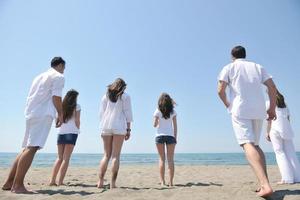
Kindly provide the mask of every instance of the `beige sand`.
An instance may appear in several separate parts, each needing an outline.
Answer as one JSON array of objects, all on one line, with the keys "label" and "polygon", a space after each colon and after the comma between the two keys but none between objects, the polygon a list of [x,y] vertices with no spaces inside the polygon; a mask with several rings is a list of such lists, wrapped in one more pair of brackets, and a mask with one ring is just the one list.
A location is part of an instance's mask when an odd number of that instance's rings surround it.
[{"label": "beige sand", "polygon": [[[97,176],[97,167],[93,168],[86,168],[70,167],[65,180],[67,186],[51,187],[47,185],[51,170],[51,168],[31,168],[26,178],[26,184],[29,189],[35,190],[38,194],[30,195],[26,195],[14,194],[8,191],[0,191],[0,199],[12,200],[15,199],[20,200],[43,199],[59,200],[64,199],[100,199],[113,200],[118,199],[127,200],[141,200],[146,199],[161,200],[165,199],[180,200],[195,200],[199,199],[208,200],[246,200],[263,199],[256,196],[254,191],[257,187],[255,178],[249,166],[177,166],[175,176],[175,182],[176,186],[172,188],[162,187],[158,184],[158,170],[156,165],[144,166],[133,166],[123,165],[120,170],[117,184],[119,188],[112,190],[96,188]],[[270,199],[283,200],[300,200],[300,184],[286,185],[276,185],[276,181],[280,180],[280,176],[276,166],[272,166],[268,169],[271,182],[276,192]],[[8,168],[0,168],[0,183],[2,184],[8,173]],[[110,177],[109,170],[106,177],[108,181]]]}]

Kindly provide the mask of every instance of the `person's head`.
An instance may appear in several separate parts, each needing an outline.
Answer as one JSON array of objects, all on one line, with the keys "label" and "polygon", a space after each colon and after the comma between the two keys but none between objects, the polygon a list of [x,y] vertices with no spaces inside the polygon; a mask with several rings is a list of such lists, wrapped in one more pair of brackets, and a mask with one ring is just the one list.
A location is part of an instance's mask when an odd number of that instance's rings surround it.
[{"label": "person's head", "polygon": [[175,102],[174,101],[170,96],[170,95],[166,93],[162,93],[159,98],[158,103],[158,107],[162,114],[165,119],[171,118],[170,117],[170,116],[173,112]]},{"label": "person's head", "polygon": [[241,58],[243,59],[246,58],[246,49],[244,47],[240,46],[235,46],[231,51],[231,55],[233,60]]},{"label": "person's head", "polygon": [[117,102],[118,98],[121,97],[124,92],[126,88],[126,84],[124,80],[120,78],[117,78],[112,84],[108,85],[107,94],[108,97],[111,102]]},{"label": "person's head", "polygon": [[55,69],[57,71],[62,74],[64,73],[65,65],[65,61],[60,57],[54,57],[51,61],[51,67]]},{"label": "person's head", "polygon": [[285,99],[284,101],[284,97],[277,89],[276,98],[276,103],[277,107],[282,108],[286,108]]},{"label": "person's head", "polygon": [[69,119],[71,119],[76,108],[77,104],[77,98],[79,94],[76,90],[71,89],[71,90],[68,91],[64,98],[62,103],[63,111],[63,120],[65,124]]}]

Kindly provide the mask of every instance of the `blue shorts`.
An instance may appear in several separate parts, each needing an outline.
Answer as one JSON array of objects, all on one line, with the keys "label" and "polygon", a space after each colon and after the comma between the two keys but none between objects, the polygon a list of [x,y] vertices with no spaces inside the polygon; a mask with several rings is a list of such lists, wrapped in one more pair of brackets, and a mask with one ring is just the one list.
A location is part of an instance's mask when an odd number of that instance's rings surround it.
[{"label": "blue shorts", "polygon": [[177,143],[175,137],[171,136],[157,136],[155,139],[156,144],[168,144],[166,145],[171,144],[175,144]]},{"label": "blue shorts", "polygon": [[57,143],[58,144],[71,144],[75,145],[77,140],[78,134],[74,134],[70,133],[72,134],[58,134]]}]

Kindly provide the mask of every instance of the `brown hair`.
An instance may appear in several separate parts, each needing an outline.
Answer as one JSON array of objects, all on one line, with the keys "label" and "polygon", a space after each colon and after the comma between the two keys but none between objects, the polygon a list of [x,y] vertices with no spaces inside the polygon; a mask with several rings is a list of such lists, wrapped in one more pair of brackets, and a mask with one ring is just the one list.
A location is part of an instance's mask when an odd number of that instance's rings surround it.
[{"label": "brown hair", "polygon": [[277,89],[276,98],[276,103],[277,107],[282,108],[286,108],[285,99],[284,101],[284,97]]},{"label": "brown hair", "polygon": [[170,118],[171,113],[173,113],[174,109],[174,105],[175,103],[172,98],[171,98],[169,94],[165,93],[162,93],[159,98],[158,103],[158,107],[161,112],[163,116],[163,118],[167,119]]},{"label": "brown hair", "polygon": [[75,108],[76,110],[77,102],[77,97],[79,93],[75,90],[72,89],[68,91],[64,98],[62,103],[63,117],[63,122],[65,123],[70,119],[72,118]]},{"label": "brown hair", "polygon": [[126,88],[126,84],[124,80],[120,78],[117,78],[112,84],[108,85],[107,95],[110,101],[113,102],[117,102],[118,98],[121,97],[124,92],[124,91]]}]

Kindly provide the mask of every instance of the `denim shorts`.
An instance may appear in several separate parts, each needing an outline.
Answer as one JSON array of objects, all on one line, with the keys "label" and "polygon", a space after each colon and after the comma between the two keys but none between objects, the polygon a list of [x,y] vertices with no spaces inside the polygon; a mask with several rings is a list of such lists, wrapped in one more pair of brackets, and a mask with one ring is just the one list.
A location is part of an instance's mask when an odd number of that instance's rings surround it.
[{"label": "denim shorts", "polygon": [[175,137],[171,136],[157,136],[155,139],[156,144],[168,144],[166,145],[171,144],[175,144],[177,143]]},{"label": "denim shorts", "polygon": [[75,145],[77,140],[78,134],[74,134],[70,133],[71,134],[59,134],[57,140],[57,144],[71,144]]}]

